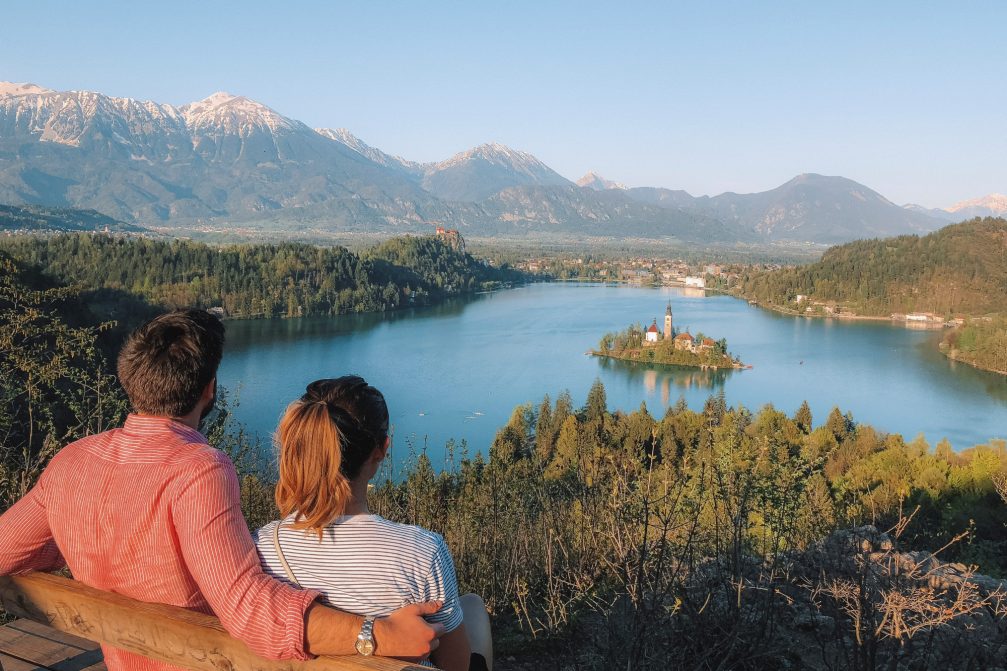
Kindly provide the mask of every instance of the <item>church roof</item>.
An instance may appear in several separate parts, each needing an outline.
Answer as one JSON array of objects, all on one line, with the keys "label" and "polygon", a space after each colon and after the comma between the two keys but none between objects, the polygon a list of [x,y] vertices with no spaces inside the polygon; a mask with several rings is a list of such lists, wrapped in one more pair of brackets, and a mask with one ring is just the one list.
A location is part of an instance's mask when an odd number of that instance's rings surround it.
[{"label": "church roof", "polygon": [[656,323],[654,323],[646,330],[649,332],[657,333],[658,331],[658,327],[657,329]]},{"label": "church roof", "polygon": [[677,340],[684,340],[693,341],[694,337],[690,334],[686,332],[687,333],[681,333],[674,338]]}]

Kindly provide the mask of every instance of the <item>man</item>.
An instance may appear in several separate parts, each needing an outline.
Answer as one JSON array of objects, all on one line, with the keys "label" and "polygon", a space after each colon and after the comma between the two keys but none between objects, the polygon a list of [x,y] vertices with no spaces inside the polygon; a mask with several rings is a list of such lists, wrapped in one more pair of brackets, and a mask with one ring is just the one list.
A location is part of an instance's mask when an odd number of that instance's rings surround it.
[{"label": "man", "polygon": [[[69,567],[75,578],[91,586],[145,601],[166,603],[217,615],[226,629],[262,657],[304,659],[313,654],[354,654],[358,636],[367,636],[362,618],[330,609],[316,602],[317,592],[294,590],[264,574],[240,509],[237,473],[227,456],[209,446],[198,425],[213,407],[224,338],[223,324],[206,312],[188,309],[159,316],[132,333],[118,359],[118,375],[134,409],[123,427],[77,441],[60,450],[45,470],[34,488],[0,517],[0,575]],[[442,626],[427,624],[422,615],[437,612],[439,603],[409,605],[374,623],[370,649],[382,656],[420,658],[436,648]],[[105,661],[110,671],[165,670],[176,668],[105,645]]]}]

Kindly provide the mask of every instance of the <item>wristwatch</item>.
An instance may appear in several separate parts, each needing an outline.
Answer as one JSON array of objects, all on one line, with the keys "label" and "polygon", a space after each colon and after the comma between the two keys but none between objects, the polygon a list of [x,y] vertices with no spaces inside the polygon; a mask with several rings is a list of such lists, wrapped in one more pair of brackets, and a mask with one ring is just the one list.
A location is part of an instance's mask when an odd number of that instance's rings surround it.
[{"label": "wristwatch", "polygon": [[355,643],[355,648],[360,655],[369,656],[373,654],[375,649],[375,645],[373,637],[373,633],[374,617],[366,617],[363,623],[359,634]]}]

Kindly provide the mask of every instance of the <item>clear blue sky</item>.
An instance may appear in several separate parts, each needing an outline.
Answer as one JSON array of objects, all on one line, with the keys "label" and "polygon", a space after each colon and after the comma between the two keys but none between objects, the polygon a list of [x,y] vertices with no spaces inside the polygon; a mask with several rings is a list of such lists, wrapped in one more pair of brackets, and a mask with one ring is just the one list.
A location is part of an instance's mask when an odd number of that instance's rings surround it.
[{"label": "clear blue sky", "polygon": [[940,206],[1007,188],[1007,53],[1004,49],[1007,2],[624,2],[477,1],[357,2],[33,2],[6,3],[0,12],[0,80],[29,81],[54,89],[91,89],[114,95],[181,104],[224,90],[250,97],[313,126],[344,127],[376,147],[417,161],[437,160],[483,142],[496,141],[531,152],[571,180],[590,170],[630,185],[684,188],[693,194],[762,191],[803,172],[844,175],[870,186],[896,202]]}]

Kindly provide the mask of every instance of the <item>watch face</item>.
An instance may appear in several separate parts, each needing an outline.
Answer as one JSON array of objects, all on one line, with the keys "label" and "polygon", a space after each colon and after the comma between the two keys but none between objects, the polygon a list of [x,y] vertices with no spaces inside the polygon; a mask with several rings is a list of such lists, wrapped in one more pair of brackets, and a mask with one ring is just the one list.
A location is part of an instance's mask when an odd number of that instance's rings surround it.
[{"label": "watch face", "polygon": [[357,652],[362,655],[367,656],[372,655],[374,651],[374,645],[373,640],[367,639],[358,639],[355,645]]}]

